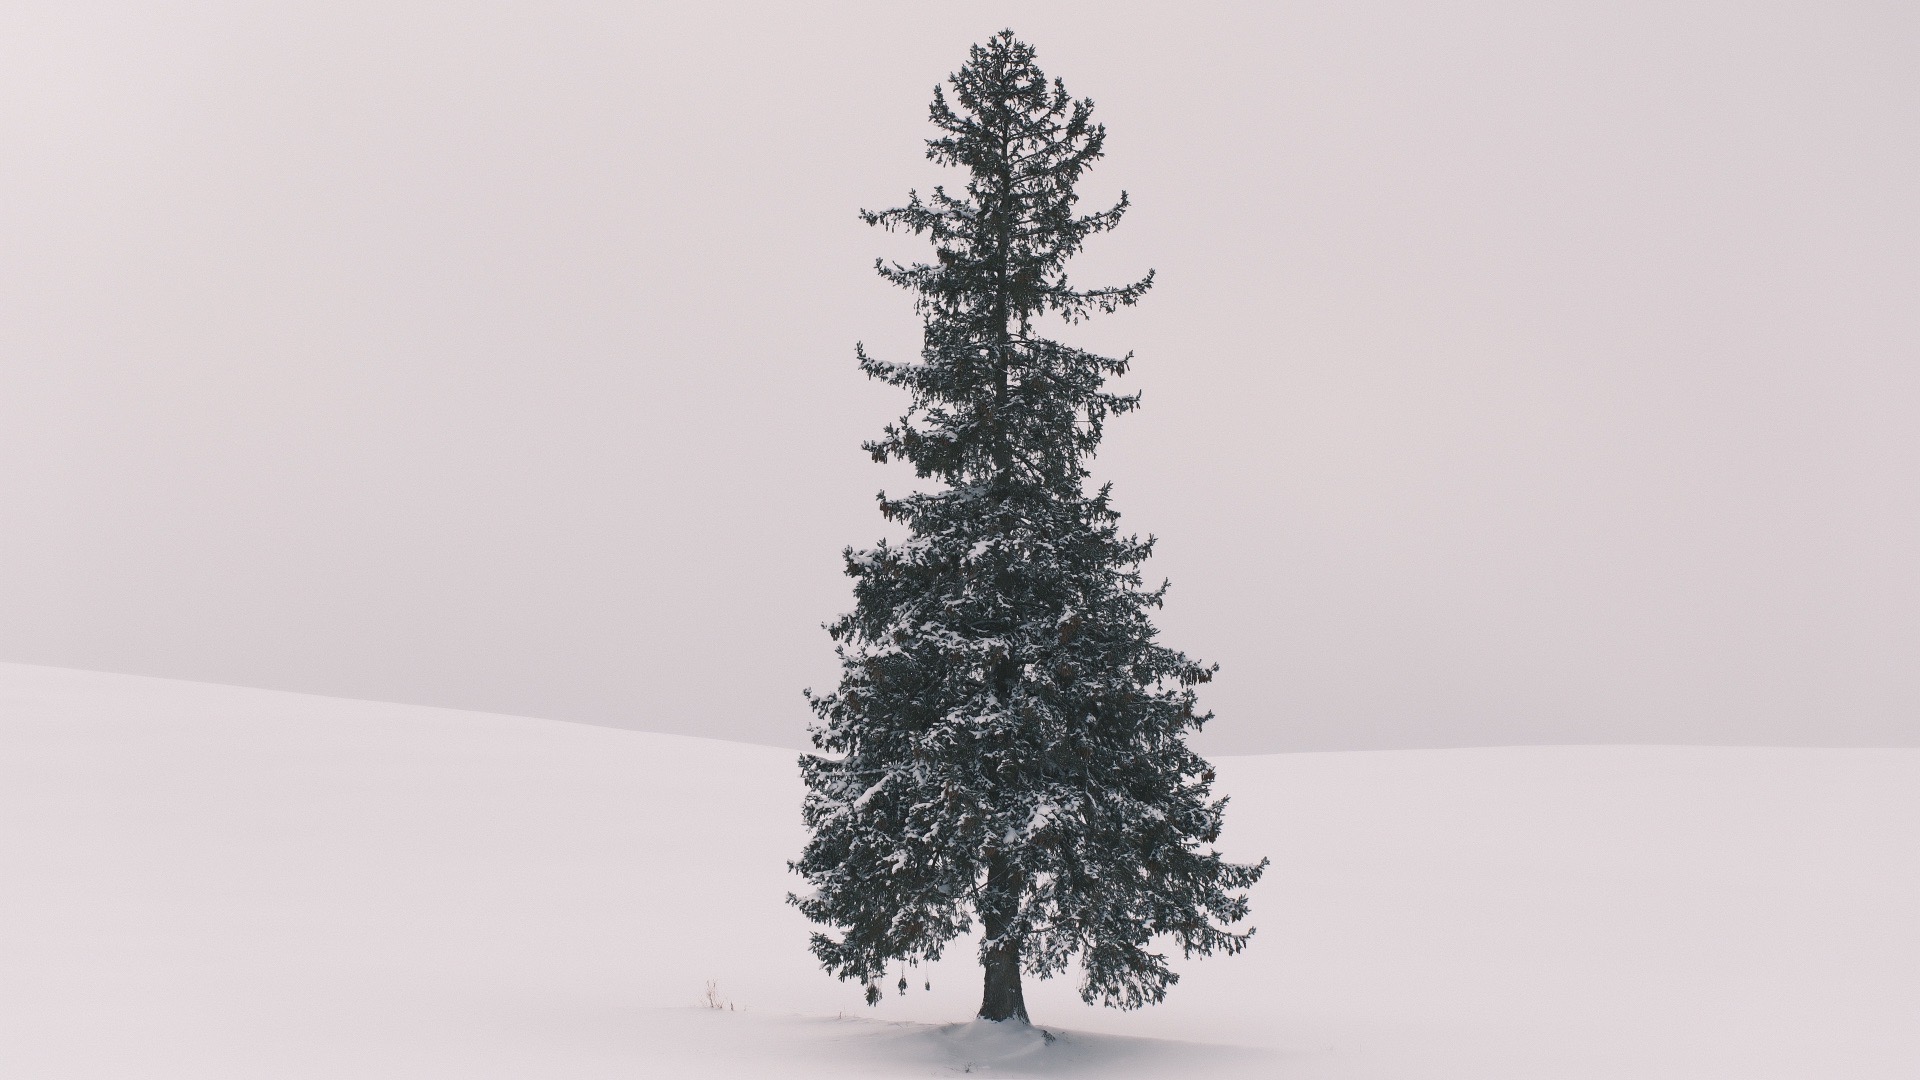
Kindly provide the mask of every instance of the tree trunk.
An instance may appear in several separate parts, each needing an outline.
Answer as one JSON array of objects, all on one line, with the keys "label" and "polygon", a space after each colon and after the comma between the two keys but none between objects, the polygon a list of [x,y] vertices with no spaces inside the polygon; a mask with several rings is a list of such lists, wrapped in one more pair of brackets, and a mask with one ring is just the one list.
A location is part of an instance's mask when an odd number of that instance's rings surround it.
[{"label": "tree trunk", "polygon": [[999,947],[989,949],[983,959],[984,975],[984,991],[979,1017],[986,1020],[999,1021],[1015,1019],[1024,1024],[1029,1022],[1023,998],[1020,967],[1020,949],[1018,941],[1007,941]]},{"label": "tree trunk", "polygon": [[980,1018],[995,1021],[1015,1019],[1024,1024],[1029,1022],[1022,991],[1020,941],[1009,933],[1019,898],[1019,881],[1002,859],[994,858],[989,861],[988,880],[982,914],[988,946],[983,956],[984,980],[983,1000],[978,1014]]}]

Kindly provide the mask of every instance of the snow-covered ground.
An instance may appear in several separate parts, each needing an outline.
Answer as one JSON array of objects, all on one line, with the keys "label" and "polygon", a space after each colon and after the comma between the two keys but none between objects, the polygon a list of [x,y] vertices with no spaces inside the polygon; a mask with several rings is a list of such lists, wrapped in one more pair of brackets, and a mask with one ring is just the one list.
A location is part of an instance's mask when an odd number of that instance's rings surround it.
[{"label": "snow-covered ground", "polygon": [[[0,664],[0,1077],[237,1078],[1058,1075],[1331,1078],[1906,1078],[1920,1073],[1920,750],[1598,747],[1310,754],[1220,760],[1233,853],[1275,858],[1254,900],[1259,935],[1244,956],[1190,963],[1167,1005],[1134,1015],[1087,1009],[1063,981],[1028,986],[1036,1021],[1056,1037],[968,1023],[979,982],[968,946],[875,1009],[813,967],[783,864],[801,845],[792,752],[535,720]],[[699,1007],[711,979],[722,1010]]]}]

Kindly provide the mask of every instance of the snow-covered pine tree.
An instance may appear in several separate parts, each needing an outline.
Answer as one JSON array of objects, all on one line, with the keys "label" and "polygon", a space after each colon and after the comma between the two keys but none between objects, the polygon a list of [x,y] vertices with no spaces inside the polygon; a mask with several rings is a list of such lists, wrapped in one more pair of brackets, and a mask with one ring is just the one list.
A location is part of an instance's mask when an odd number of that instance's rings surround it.
[{"label": "snow-covered pine tree", "polygon": [[1035,51],[1007,31],[972,49],[948,96],[935,87],[929,158],[968,171],[965,195],[910,194],[906,207],[862,215],[871,224],[928,236],[937,262],[878,265],[881,276],[913,292],[926,325],[920,363],[890,363],[856,350],[863,372],[911,392],[909,413],[866,447],[877,461],[908,460],[932,490],[879,502],[884,516],[907,526],[908,540],[845,554],[857,606],[829,627],[843,667],[837,691],[808,698],[818,718],[803,768],[810,841],[793,867],[814,889],[792,899],[807,917],[839,933],[815,933],[812,949],[833,975],[866,981],[871,1002],[891,964],[934,959],[977,918],[983,923],[984,1019],[1027,1021],[1020,972],[1048,978],[1079,956],[1083,998],[1129,1009],[1162,1000],[1176,977],[1154,943],[1168,937],[1187,955],[1240,951],[1250,934],[1230,930],[1249,910],[1245,892],[1267,865],[1231,865],[1215,849],[1226,800],[1210,797],[1214,772],[1183,740],[1205,722],[1193,690],[1215,670],[1157,643],[1149,617],[1167,587],[1144,588],[1139,570],[1154,542],[1120,535],[1106,485],[1088,495],[1086,460],[1097,448],[1105,420],[1139,403],[1102,387],[1129,365],[1039,336],[1037,322],[1050,314],[1070,322],[1135,303],[1153,278],[1118,287],[1074,289],[1064,267],[1088,236],[1114,228],[1128,205],[1076,216],[1075,182],[1102,153],[1104,128],[1090,121],[1092,101],[1073,99],[1034,64]]}]

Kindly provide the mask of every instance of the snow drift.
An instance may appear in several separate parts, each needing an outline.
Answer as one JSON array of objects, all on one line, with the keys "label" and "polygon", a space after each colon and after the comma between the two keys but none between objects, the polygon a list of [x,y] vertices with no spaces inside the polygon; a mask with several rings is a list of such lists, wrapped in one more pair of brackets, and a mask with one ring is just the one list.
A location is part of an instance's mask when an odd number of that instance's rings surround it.
[{"label": "snow drift", "polygon": [[1253,899],[1258,935],[1246,955],[1187,964],[1166,1006],[1132,1015],[1084,1008],[1064,980],[1029,985],[1029,1003],[1044,1034],[969,1023],[980,977],[965,946],[875,1009],[813,968],[784,864],[802,845],[793,752],[537,720],[0,664],[0,1074],[27,1077],[517,1077],[983,1075],[1570,1078],[1911,1076],[1920,1043],[1920,750],[1593,747],[1310,754],[1221,759],[1231,856],[1275,859]]}]

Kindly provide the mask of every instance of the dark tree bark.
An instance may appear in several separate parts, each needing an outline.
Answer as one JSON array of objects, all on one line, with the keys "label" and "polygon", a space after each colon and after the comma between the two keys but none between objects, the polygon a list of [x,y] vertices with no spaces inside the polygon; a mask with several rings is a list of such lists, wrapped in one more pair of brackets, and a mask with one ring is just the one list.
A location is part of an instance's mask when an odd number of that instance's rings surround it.
[{"label": "dark tree bark", "polygon": [[1019,882],[1003,857],[989,859],[989,874],[982,911],[988,947],[983,951],[984,987],[979,1017],[991,1021],[1017,1020],[1022,1023],[1030,1022],[1023,998],[1021,976],[1021,940],[1011,933],[1012,909],[1018,905]]},{"label": "dark tree bark", "polygon": [[999,1021],[1015,1019],[1024,1024],[1030,1021],[1024,1004],[1020,968],[1020,949],[1018,940],[1008,939],[1004,944],[990,949],[984,958],[984,992],[979,1014],[980,1019]]}]

